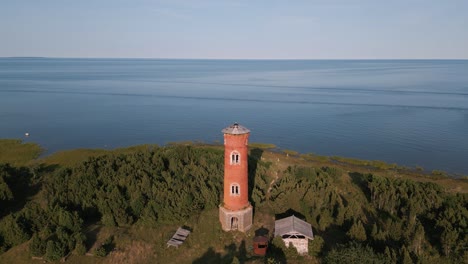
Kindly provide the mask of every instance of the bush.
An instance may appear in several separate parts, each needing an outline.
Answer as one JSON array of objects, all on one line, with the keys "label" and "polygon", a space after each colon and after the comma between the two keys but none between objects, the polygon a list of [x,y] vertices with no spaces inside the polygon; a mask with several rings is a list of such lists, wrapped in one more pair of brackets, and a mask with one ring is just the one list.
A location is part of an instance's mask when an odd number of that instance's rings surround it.
[{"label": "bush", "polygon": [[363,225],[361,221],[358,220],[358,221],[353,224],[347,234],[351,239],[361,241],[366,241],[367,239],[366,232]]},{"label": "bush", "polygon": [[96,248],[94,252],[94,255],[100,257],[104,257],[106,256],[108,252],[106,250],[104,246],[99,246],[101,247]]},{"label": "bush", "polygon": [[77,241],[75,249],[75,253],[78,255],[83,255],[85,254],[87,250],[85,245],[83,241]]},{"label": "bush", "polygon": [[356,263],[376,263],[374,264],[383,263],[391,263],[382,255],[374,252],[372,248],[368,246],[365,247],[357,243],[353,242],[345,245],[339,245],[337,249],[334,249],[328,253],[323,262],[327,264]]},{"label": "bush", "polygon": [[100,257],[104,257],[108,255],[109,252],[113,250],[114,246],[114,238],[113,236],[109,236],[104,242],[101,246],[95,249],[95,255]]},{"label": "bush", "polygon": [[29,245],[30,253],[32,256],[39,257],[43,256],[46,252],[47,243],[43,240],[36,234],[34,234],[31,241]]},{"label": "bush", "polygon": [[9,248],[20,244],[30,239],[30,236],[22,223],[11,214],[2,219],[0,223],[0,235],[3,236],[3,246],[8,249]]},{"label": "bush", "polygon": [[65,248],[60,242],[52,241],[54,240],[49,240],[47,243],[46,251],[45,254],[45,258],[50,261],[56,261],[65,256]]},{"label": "bush", "polygon": [[320,255],[322,251],[324,245],[324,241],[322,237],[317,235],[315,235],[313,241],[309,241],[308,246],[308,254],[316,257]]},{"label": "bush", "polygon": [[448,177],[448,174],[446,172],[439,170],[432,170],[431,174],[434,176],[443,177]]}]

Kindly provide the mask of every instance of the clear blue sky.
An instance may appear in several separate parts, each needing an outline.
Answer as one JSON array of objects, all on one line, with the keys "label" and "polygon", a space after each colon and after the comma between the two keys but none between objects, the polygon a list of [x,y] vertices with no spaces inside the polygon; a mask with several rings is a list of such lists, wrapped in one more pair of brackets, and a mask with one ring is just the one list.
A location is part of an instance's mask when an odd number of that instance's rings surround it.
[{"label": "clear blue sky", "polygon": [[270,0],[0,0],[0,56],[94,57],[162,58],[303,59],[343,59],[416,58],[420,59],[439,58],[468,59],[468,0],[284,0],[280,1]]}]

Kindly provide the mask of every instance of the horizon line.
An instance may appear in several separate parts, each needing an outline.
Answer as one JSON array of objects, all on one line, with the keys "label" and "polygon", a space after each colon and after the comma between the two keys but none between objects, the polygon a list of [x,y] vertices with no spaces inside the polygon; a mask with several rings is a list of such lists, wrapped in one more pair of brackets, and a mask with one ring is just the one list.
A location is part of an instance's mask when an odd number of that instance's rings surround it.
[{"label": "horizon line", "polygon": [[377,60],[418,60],[422,61],[427,60],[468,60],[468,58],[319,58],[255,58],[189,58],[182,58],[160,57],[83,57],[49,56],[0,56],[0,59],[130,59],[153,60],[229,60],[238,61],[242,60],[261,61],[329,61],[338,60],[342,61],[346,60],[350,61],[357,60],[370,60],[368,61]]}]

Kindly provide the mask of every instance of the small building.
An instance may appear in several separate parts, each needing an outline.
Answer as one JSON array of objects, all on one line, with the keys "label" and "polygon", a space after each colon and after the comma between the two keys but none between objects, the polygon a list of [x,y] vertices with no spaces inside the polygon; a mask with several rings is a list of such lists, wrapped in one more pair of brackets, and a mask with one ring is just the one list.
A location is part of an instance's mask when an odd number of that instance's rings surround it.
[{"label": "small building", "polygon": [[265,256],[268,246],[268,238],[264,236],[257,236],[253,238],[253,251],[255,255],[260,256]]},{"label": "small building", "polygon": [[290,243],[296,248],[299,254],[303,255],[308,253],[308,241],[313,239],[313,232],[310,224],[294,216],[291,216],[275,221],[275,236],[280,236],[287,247],[289,247]]}]

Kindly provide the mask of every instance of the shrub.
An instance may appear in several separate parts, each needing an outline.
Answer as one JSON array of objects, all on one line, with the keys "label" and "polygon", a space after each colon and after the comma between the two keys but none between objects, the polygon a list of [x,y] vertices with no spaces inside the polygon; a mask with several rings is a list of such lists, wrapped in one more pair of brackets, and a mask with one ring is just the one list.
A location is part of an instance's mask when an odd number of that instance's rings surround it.
[{"label": "shrub", "polygon": [[33,256],[39,257],[43,256],[46,252],[47,243],[43,240],[36,234],[34,234],[31,241],[29,245],[30,253]]},{"label": "shrub", "polygon": [[85,254],[87,250],[85,245],[83,241],[77,241],[75,249],[75,253],[78,255],[83,255]]},{"label": "shrub", "polygon": [[374,264],[383,263],[391,263],[382,255],[374,252],[372,248],[368,246],[363,246],[354,242],[344,245],[339,245],[337,249],[334,249],[328,253],[323,262],[327,264],[356,263],[376,263]]},{"label": "shrub", "polygon": [[321,253],[324,245],[324,241],[322,237],[315,234],[314,239],[315,240],[309,241],[308,246],[308,254],[312,256],[319,256]]},{"label": "shrub", "polygon": [[56,261],[63,257],[65,254],[65,248],[60,242],[52,241],[54,240],[49,240],[47,243],[46,251],[45,254],[45,258],[50,261]]},{"label": "shrub", "polygon": [[99,246],[101,247],[96,248],[94,252],[94,255],[100,257],[105,257],[107,254],[107,252],[104,246]]}]

